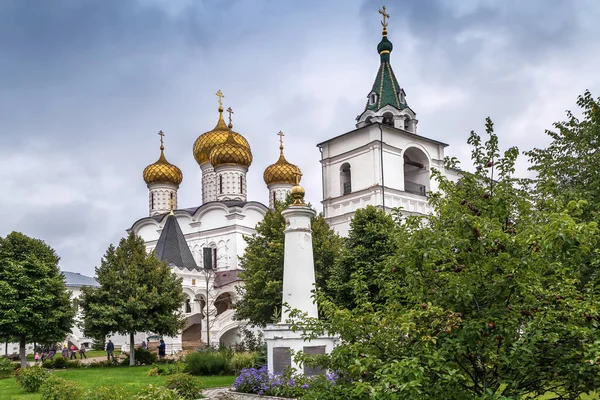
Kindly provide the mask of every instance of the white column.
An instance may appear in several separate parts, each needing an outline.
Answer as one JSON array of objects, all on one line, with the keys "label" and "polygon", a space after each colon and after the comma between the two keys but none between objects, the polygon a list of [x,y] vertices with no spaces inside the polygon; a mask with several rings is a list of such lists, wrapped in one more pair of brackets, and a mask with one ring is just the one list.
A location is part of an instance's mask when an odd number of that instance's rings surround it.
[{"label": "white column", "polygon": [[171,196],[173,197],[175,210],[177,207],[177,185],[172,183],[160,182],[147,184],[149,191],[149,215],[151,216],[168,213],[171,209]]},{"label": "white column", "polygon": [[313,255],[311,219],[316,214],[309,206],[296,206],[292,205],[281,213],[286,222],[284,250],[283,300],[284,304],[281,315],[281,323],[285,323],[289,316],[289,309],[297,309],[311,317],[318,318],[317,306],[312,297],[315,283],[314,260]]}]

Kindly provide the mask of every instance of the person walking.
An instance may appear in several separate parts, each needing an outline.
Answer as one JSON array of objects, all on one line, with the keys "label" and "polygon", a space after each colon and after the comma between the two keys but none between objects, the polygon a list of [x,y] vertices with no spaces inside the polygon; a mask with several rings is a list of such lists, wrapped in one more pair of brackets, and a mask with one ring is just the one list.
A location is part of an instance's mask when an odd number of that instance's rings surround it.
[{"label": "person walking", "polygon": [[39,363],[40,357],[39,353],[37,351],[34,356],[35,364],[37,365]]},{"label": "person walking", "polygon": [[145,340],[143,340],[141,344],[142,349],[147,350],[147,344]]},{"label": "person walking", "polygon": [[52,361],[56,353],[56,347],[53,343],[50,347],[48,355],[48,359]]},{"label": "person walking", "polygon": [[79,350],[80,358],[81,359],[86,358],[87,360],[86,350],[85,346],[82,345]]},{"label": "person walking", "polygon": [[166,354],[166,345],[163,339],[161,339],[158,348],[158,354],[160,359],[164,359]]},{"label": "person walking", "polygon": [[77,348],[73,343],[70,348],[70,359],[77,359],[76,354],[77,356]]},{"label": "person walking", "polygon": [[115,360],[114,353],[114,343],[109,339],[108,343],[106,345],[107,359],[109,362],[112,356],[113,361]]},{"label": "person walking", "polygon": [[67,359],[68,358],[68,354],[69,352],[66,344],[63,348],[61,354],[64,359]]}]

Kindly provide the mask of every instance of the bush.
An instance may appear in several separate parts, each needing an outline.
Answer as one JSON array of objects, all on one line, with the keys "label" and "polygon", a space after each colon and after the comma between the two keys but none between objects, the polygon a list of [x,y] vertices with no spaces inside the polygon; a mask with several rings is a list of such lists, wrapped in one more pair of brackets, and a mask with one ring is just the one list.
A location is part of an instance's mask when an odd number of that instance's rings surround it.
[{"label": "bush", "polygon": [[44,400],[78,400],[83,399],[83,390],[76,382],[70,381],[53,375],[47,378],[40,387],[41,399]]},{"label": "bush", "polygon": [[3,357],[0,357],[0,379],[4,379],[9,377],[13,375],[14,371],[13,363],[7,358]]},{"label": "bush", "polygon": [[199,398],[201,395],[202,390],[201,387],[201,382],[195,378],[191,375],[186,373],[178,373],[173,375],[172,375],[167,378],[167,388],[173,390],[180,396],[184,399],[189,400],[193,400]]},{"label": "bush", "polygon": [[69,368],[69,364],[68,360],[62,357],[57,355],[58,356],[55,356],[52,362],[52,368],[57,369]]},{"label": "bush", "polygon": [[86,367],[92,367],[96,368],[107,367],[115,367],[121,365],[119,361],[116,358],[115,360],[111,360],[93,361],[89,363],[86,364]]},{"label": "bush", "polygon": [[165,387],[149,385],[148,387],[144,389],[137,395],[132,399],[137,400],[184,400],[176,392],[169,389]]},{"label": "bush", "polygon": [[193,375],[199,376],[204,375],[217,375],[229,372],[229,364],[225,354],[214,350],[204,350],[186,355],[185,362],[187,366],[186,370]]},{"label": "bush", "polygon": [[115,386],[109,386],[111,387],[104,386],[93,388],[88,390],[85,397],[86,400],[129,400],[131,396],[125,392],[123,388]]},{"label": "bush", "polygon": [[37,392],[46,379],[50,376],[49,372],[40,366],[34,366],[26,368],[22,368],[17,371],[16,376],[17,383],[26,391],[32,393]]},{"label": "bush", "polygon": [[178,362],[165,365],[159,365],[155,364],[152,369],[148,370],[147,376],[152,376],[171,375],[185,372],[186,367],[185,364],[180,361],[176,361]]},{"label": "bush", "polygon": [[236,375],[240,373],[242,369],[249,368],[259,367],[262,365],[257,365],[258,359],[257,353],[251,352],[246,352],[244,353],[238,353],[234,354],[230,362],[230,368]]},{"label": "bush", "polygon": [[67,368],[81,368],[82,366],[82,365],[81,361],[77,360],[69,360],[67,364]]},{"label": "bush", "polygon": [[[151,365],[156,363],[158,359],[157,355],[153,353],[149,350],[141,348],[137,348],[134,350],[135,358],[135,365]],[[129,365],[130,359],[128,355],[122,362],[122,365]]]}]

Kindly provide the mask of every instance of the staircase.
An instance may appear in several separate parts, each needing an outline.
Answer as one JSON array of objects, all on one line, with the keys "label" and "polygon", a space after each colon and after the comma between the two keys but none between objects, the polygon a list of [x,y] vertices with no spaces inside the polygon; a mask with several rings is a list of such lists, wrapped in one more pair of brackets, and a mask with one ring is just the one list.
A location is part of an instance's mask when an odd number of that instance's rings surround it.
[{"label": "staircase", "polygon": [[202,326],[199,322],[198,324],[193,324],[183,331],[182,336],[182,346],[183,350],[194,350],[202,346]]}]

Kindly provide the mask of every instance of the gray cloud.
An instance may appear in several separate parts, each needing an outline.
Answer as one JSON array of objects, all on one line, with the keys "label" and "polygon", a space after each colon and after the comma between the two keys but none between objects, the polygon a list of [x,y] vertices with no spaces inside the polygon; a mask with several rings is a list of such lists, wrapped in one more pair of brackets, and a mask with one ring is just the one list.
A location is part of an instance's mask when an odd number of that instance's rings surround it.
[{"label": "gray cloud", "polygon": [[[234,128],[249,139],[255,158],[249,173],[249,199],[267,202],[267,192],[261,177],[264,168],[278,158],[277,131],[285,131],[286,157],[304,170],[303,182],[312,205],[320,205],[321,175],[317,143],[355,128],[354,119],[362,110],[380,61],[375,49],[380,37],[378,3],[370,1],[307,2],[191,0],[65,0],[29,2],[14,0],[0,3],[0,142],[0,177],[5,195],[0,196],[0,236],[16,229],[45,240],[61,255],[63,268],[91,274],[109,243],[115,243],[133,222],[147,214],[147,190],[140,176],[144,167],[158,159],[158,129],[166,131],[166,157],[185,172],[180,192],[180,207],[200,204],[200,172],[191,155],[195,137],[215,126],[217,115],[214,93],[220,88],[235,111]],[[447,153],[469,161],[465,140],[471,128],[481,130],[485,116],[492,115],[504,146],[516,144],[523,149],[545,143],[543,130],[574,106],[575,99],[586,87],[600,93],[600,46],[595,41],[600,7],[594,2],[540,1],[426,1],[407,0],[391,2],[390,39],[395,45],[391,61],[412,108],[419,114],[419,134],[450,143]]]}]

